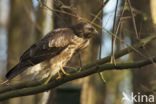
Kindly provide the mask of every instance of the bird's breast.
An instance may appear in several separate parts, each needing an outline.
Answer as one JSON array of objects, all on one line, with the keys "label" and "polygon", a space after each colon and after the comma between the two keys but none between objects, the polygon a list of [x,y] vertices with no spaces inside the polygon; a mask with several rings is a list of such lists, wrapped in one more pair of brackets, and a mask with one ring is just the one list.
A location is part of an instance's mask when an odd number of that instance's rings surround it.
[{"label": "bird's breast", "polygon": [[52,66],[61,66],[59,65],[64,66],[66,65],[66,64],[70,59],[74,53],[75,51],[75,49],[73,45],[69,45],[68,47],[64,49],[61,53],[51,59],[50,62]]},{"label": "bird's breast", "polygon": [[77,40],[79,39],[74,40],[75,39],[71,40],[75,42],[73,42],[66,47],[62,52],[51,59],[50,58],[50,62],[51,66],[50,65],[51,69],[51,72],[54,74],[60,70],[60,66],[64,67],[71,58],[76,51],[82,49],[80,48],[84,48],[88,46],[89,43],[90,42],[82,39]]},{"label": "bird's breast", "polygon": [[74,53],[78,50],[80,50],[88,46],[89,42],[89,40],[87,39],[80,38],[76,36],[75,36],[71,38],[70,41],[70,42],[66,48],[59,54],[51,59],[50,61],[52,65],[58,66],[62,64],[62,66],[65,66],[68,61],[70,60]]}]

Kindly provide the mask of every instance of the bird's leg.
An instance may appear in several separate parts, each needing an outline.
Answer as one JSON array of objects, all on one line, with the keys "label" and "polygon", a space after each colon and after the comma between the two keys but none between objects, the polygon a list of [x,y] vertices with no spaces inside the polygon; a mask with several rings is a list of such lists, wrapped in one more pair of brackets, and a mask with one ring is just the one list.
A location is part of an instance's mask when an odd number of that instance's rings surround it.
[{"label": "bird's leg", "polygon": [[[43,83],[46,84],[49,82],[53,75],[51,73],[48,77],[48,79]],[[62,66],[61,64],[60,69],[61,70],[63,74],[67,75],[71,75],[69,73],[65,72]],[[57,80],[61,78],[61,75],[59,71],[58,73],[58,77],[55,79]]]},{"label": "bird's leg", "polygon": [[58,73],[58,77],[55,79],[57,80],[61,78],[61,76],[60,72],[56,72]]},{"label": "bird's leg", "polygon": [[71,75],[69,73],[65,72],[65,71],[62,66],[61,64],[60,68],[63,74],[67,75]]},{"label": "bird's leg", "polygon": [[51,73],[48,77],[48,78],[44,83],[45,85],[49,83],[47,82],[49,82],[53,75]]},{"label": "bird's leg", "polygon": [[[53,75],[50,74],[48,77],[48,78],[44,83],[45,85],[49,82]],[[57,80],[61,79],[61,75],[60,72],[56,72],[58,73],[58,77],[55,79]]]},{"label": "bird's leg", "polygon": [[81,54],[79,50],[78,54],[79,52],[79,56],[80,68],[80,72],[82,68],[82,65]]}]

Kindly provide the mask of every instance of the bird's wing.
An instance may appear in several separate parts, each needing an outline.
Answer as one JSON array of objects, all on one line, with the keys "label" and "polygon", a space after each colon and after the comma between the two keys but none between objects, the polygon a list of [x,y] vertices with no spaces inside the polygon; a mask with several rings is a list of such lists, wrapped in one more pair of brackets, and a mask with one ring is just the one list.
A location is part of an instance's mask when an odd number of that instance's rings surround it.
[{"label": "bird's wing", "polygon": [[11,79],[15,77],[17,75],[22,72],[27,68],[34,65],[39,63],[45,60],[52,58],[56,56],[64,50],[71,42],[71,40],[74,35],[71,29],[69,28],[65,28],[63,29],[57,29],[51,32],[44,37],[36,43],[32,45],[29,49],[26,50],[20,58],[20,62],[7,73],[6,76],[7,79]]},{"label": "bird's wing", "polygon": [[70,43],[70,39],[72,38],[73,34],[71,30],[67,28],[62,28],[64,29],[57,29],[51,32],[44,37],[39,41],[31,46],[28,50],[26,50],[20,58],[20,62],[29,61],[34,65],[39,63],[43,61],[53,57],[57,55],[63,51]]}]

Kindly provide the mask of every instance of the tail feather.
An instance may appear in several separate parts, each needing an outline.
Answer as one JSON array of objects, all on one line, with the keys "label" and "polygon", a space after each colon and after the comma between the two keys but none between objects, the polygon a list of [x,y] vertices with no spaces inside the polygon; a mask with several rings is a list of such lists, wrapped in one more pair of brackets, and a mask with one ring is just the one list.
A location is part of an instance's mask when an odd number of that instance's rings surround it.
[{"label": "tail feather", "polygon": [[14,67],[6,74],[6,78],[10,80],[11,79],[13,78],[22,72],[27,68],[32,65],[28,64],[30,63],[19,63]]}]

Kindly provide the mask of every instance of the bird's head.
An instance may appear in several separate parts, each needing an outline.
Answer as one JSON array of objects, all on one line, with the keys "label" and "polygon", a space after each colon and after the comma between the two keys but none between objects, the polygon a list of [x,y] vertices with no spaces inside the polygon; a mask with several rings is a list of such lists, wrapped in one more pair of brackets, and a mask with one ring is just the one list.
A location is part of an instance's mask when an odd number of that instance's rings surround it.
[{"label": "bird's head", "polygon": [[91,38],[98,34],[97,29],[96,31],[95,27],[88,23],[82,22],[81,22],[77,24],[72,27],[74,31],[75,34],[80,37],[87,38]]}]

